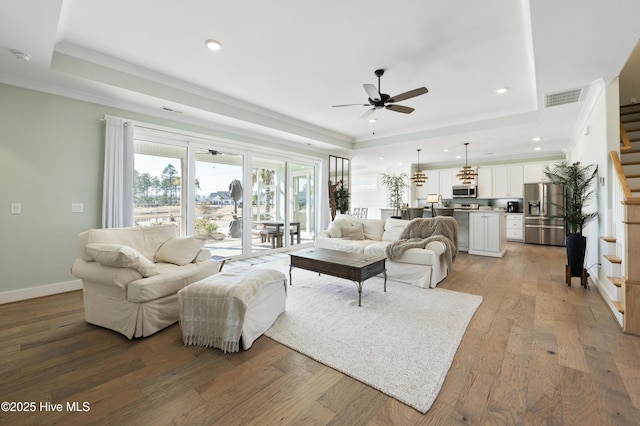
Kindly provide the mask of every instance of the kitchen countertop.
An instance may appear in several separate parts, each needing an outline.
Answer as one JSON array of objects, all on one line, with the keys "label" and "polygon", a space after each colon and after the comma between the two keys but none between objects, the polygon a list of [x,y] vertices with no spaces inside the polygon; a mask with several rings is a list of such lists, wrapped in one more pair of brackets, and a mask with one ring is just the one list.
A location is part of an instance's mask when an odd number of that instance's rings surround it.
[{"label": "kitchen countertop", "polygon": [[[496,210],[492,209],[453,209],[454,213],[469,213],[474,212],[495,213],[509,213],[505,211],[507,210],[501,209]],[[424,211],[430,213],[432,209],[428,208],[425,208]],[[524,213],[518,212],[511,212],[511,214],[522,214]],[[438,208],[433,208],[436,209]]]}]

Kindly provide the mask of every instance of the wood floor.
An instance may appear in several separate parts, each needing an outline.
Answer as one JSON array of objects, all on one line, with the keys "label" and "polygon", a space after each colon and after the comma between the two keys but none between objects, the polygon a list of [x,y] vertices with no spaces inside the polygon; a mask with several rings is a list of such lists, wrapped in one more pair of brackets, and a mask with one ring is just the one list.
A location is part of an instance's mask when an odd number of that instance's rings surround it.
[{"label": "wood floor", "polygon": [[[419,425],[484,424],[507,425],[640,425],[640,337],[623,335],[595,288],[584,290],[576,277],[571,289],[564,284],[564,250],[558,248],[509,243],[506,258],[498,259],[460,254],[450,275],[440,287],[481,295],[484,299],[469,326],[440,393],[431,410],[424,415],[375,390],[262,336],[249,351],[225,355],[218,350],[183,346],[178,324],[148,338],[130,341],[117,333],[84,323],[81,292],[74,292],[0,306],[0,394],[4,401],[37,403],[36,413],[0,412],[0,424],[12,424],[217,425],[273,424],[320,425]],[[44,411],[46,402],[62,403],[62,412]],[[66,402],[74,403],[83,412],[67,411]]]}]

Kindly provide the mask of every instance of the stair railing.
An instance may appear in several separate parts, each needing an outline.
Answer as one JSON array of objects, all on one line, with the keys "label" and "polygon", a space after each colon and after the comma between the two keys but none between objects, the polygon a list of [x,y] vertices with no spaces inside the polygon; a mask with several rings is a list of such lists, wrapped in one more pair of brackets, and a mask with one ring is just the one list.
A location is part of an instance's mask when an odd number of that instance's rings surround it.
[{"label": "stair railing", "polygon": [[633,196],[629,186],[617,151],[611,151],[610,156],[614,167],[615,173],[616,178],[620,185],[613,185],[616,187],[620,187],[622,194],[622,199],[617,201],[622,201]]},{"label": "stair railing", "polygon": [[623,125],[623,123],[621,119],[620,122],[620,129],[621,147],[620,149],[623,153],[632,149],[631,143],[627,133]]}]

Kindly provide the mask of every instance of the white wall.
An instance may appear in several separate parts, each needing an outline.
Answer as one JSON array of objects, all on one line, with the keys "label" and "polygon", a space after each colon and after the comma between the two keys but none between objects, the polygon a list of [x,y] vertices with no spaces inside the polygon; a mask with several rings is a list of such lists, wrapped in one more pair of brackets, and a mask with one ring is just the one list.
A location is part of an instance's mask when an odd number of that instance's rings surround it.
[{"label": "white wall", "polygon": [[375,173],[363,174],[352,175],[351,180],[352,187],[351,188],[352,200],[351,208],[364,207],[368,208],[368,218],[380,218],[380,208],[387,208],[386,189],[380,183],[380,174]]},{"label": "white wall", "polygon": [[620,104],[624,105],[632,103],[632,98],[636,98],[636,103],[640,103],[640,78],[637,77],[640,75],[640,43],[638,43],[627,61],[620,74],[619,92],[620,96]]}]

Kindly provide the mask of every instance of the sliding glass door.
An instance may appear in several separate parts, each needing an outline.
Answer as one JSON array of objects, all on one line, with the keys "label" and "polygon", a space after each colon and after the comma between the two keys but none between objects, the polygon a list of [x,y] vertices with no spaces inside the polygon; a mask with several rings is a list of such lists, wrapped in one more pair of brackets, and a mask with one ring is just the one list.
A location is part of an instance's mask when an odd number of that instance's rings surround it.
[{"label": "sliding glass door", "polygon": [[291,216],[292,228],[297,224],[299,231],[295,236],[294,241],[300,244],[306,242],[312,242],[315,237],[316,205],[315,196],[315,167],[311,165],[297,164],[293,163],[290,165],[291,175]]},{"label": "sliding glass door", "polygon": [[287,233],[285,228],[286,204],[286,163],[281,160],[252,157],[252,210],[251,214],[252,252],[259,252],[270,249],[282,248]]},{"label": "sliding glass door", "polygon": [[195,137],[187,138],[177,133],[145,128],[139,129],[135,137],[134,167],[135,171],[135,224],[144,226],[167,222],[175,223],[182,235],[203,235],[206,239],[205,247],[215,256],[230,257],[246,257],[313,242],[316,232],[317,210],[316,176],[318,160],[285,161],[272,151],[260,153],[225,143]]},{"label": "sliding glass door", "polygon": [[243,250],[242,229],[243,203],[243,171],[244,155],[206,148],[195,148],[195,168],[194,191],[195,196],[194,231],[195,235],[206,235],[206,241],[205,248],[211,250],[214,255],[228,257],[242,254]]}]

